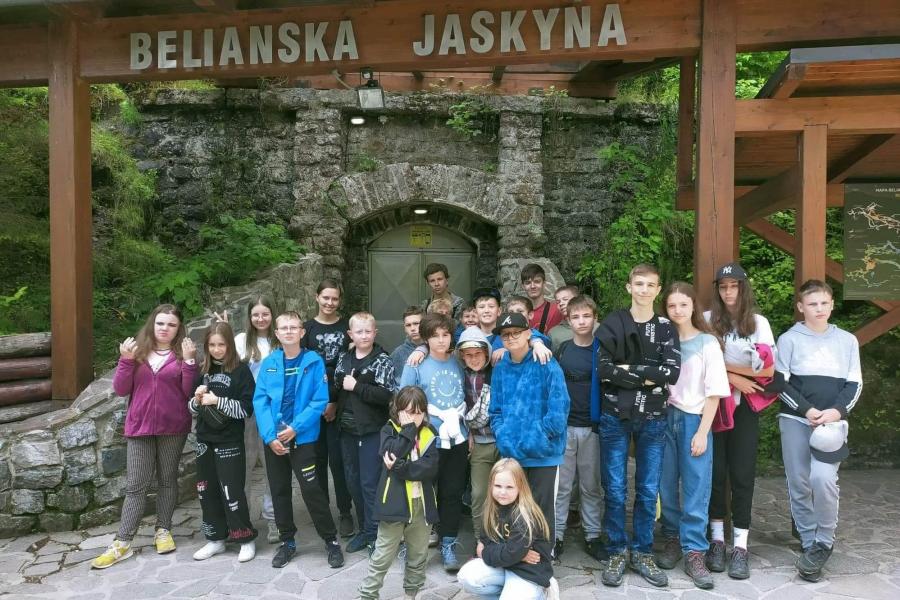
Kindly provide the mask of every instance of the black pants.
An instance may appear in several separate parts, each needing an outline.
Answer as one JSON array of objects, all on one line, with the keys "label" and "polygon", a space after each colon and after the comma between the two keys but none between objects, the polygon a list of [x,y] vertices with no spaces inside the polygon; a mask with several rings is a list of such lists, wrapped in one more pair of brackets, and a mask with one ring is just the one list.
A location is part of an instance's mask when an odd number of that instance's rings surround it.
[{"label": "black pants", "polygon": [[340,438],[341,433],[337,419],[328,422],[322,417],[320,425],[320,435],[316,445],[317,456],[316,463],[316,473],[320,486],[328,497],[329,492],[328,485],[328,474],[329,466],[334,486],[337,507],[341,515],[350,514],[352,506],[350,493],[345,476]]},{"label": "black pants", "polygon": [[462,497],[466,484],[466,470],[468,462],[468,448],[467,443],[460,443],[448,449],[439,448],[439,468],[437,480],[437,501],[440,520],[437,527],[440,537],[457,537],[461,518],[462,502]]},{"label": "black pants", "polygon": [[556,496],[558,484],[558,466],[550,466],[546,467],[525,467],[524,469],[534,500],[541,509],[550,529],[550,540],[555,540],[555,514]]},{"label": "black pants", "polygon": [[266,471],[272,497],[276,523],[282,541],[293,540],[297,530],[293,517],[292,492],[292,473],[297,476],[302,497],[318,534],[323,540],[330,541],[336,540],[336,527],[330,511],[327,497],[318,484],[315,467],[316,459],[315,442],[291,447],[289,454],[281,456],[277,455],[266,445],[265,450]]},{"label": "black pants", "polygon": [[744,529],[750,529],[752,502],[755,482],[757,451],[759,432],[759,415],[750,409],[746,399],[742,398],[734,414],[734,429],[713,434],[713,474],[709,513],[710,520],[724,520],[729,512],[726,503],[726,478],[730,486],[731,498],[731,515],[733,527]]},{"label": "black pants", "polygon": [[203,515],[202,531],[207,539],[211,541],[226,540],[243,543],[256,539],[257,533],[250,519],[248,503],[245,492],[245,456],[243,440],[235,443],[217,444],[198,442],[196,463],[197,473],[197,488]]}]

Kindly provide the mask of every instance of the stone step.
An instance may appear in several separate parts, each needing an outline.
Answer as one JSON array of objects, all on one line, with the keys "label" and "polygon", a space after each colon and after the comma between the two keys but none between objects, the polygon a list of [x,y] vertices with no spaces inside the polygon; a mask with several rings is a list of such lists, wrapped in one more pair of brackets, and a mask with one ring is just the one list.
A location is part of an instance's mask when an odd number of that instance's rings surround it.
[{"label": "stone step", "polygon": [[35,416],[49,412],[54,409],[54,401],[43,401],[20,405],[0,408],[0,423],[9,423],[21,421]]}]

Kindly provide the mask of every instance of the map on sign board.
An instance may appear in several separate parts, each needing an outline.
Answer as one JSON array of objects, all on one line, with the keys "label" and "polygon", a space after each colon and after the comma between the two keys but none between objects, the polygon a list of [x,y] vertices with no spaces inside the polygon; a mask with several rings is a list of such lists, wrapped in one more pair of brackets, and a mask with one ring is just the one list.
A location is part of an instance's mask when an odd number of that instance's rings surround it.
[{"label": "map on sign board", "polygon": [[417,248],[430,248],[432,245],[432,226],[410,226],[410,246]]},{"label": "map on sign board", "polygon": [[892,184],[849,184],[845,186],[844,229],[844,299],[878,299],[883,300],[900,299],[900,183]]}]

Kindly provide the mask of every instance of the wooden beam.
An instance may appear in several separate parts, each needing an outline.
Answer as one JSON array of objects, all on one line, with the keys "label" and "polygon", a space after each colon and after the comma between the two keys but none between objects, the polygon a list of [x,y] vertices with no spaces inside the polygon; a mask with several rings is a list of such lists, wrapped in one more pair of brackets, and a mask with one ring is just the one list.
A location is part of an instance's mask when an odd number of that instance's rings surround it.
[{"label": "wooden beam", "polygon": [[735,221],[739,226],[768,215],[774,212],[795,206],[798,198],[801,184],[801,174],[799,166],[795,166],[775,177],[735,200]]},{"label": "wooden beam", "polygon": [[[768,221],[764,219],[760,219],[747,224],[746,228],[763,239],[790,255],[794,256],[797,241],[793,235]],[[844,279],[843,267],[841,263],[826,257],[825,262],[826,277],[839,283],[843,283]],[[900,302],[895,302],[880,300],[868,300],[873,304],[884,310],[891,310],[896,307],[900,307]]]},{"label": "wooden beam", "polygon": [[825,280],[826,236],[826,214],[827,146],[828,128],[824,125],[814,125],[805,127],[800,139],[800,169],[801,175],[800,200],[796,216],[797,246],[795,266],[795,283],[798,288],[804,282],[810,279]]},{"label": "wooden beam", "polygon": [[237,7],[237,0],[193,0],[193,3],[200,8],[210,12],[219,13],[229,13],[235,11]]},{"label": "wooden beam", "polygon": [[770,96],[772,98],[790,98],[805,78],[806,71],[806,64],[790,64],[787,68],[784,76]]},{"label": "wooden beam", "polygon": [[499,84],[503,77],[504,72],[506,68],[505,66],[498,66],[493,68],[491,79],[494,84]]},{"label": "wooden beam", "polygon": [[49,149],[51,326],[52,346],[52,397],[59,400],[73,400],[93,378],[92,276],[91,147],[90,97],[88,84],[79,77],[78,51],[80,39],[78,24],[71,20],[51,22],[49,32],[50,71],[49,86]]},{"label": "wooden beam", "polygon": [[757,99],[737,100],[735,131],[739,135],[779,132],[802,131],[806,125],[826,124],[832,133],[852,134],[857,133],[900,133],[900,95],[881,95],[877,96],[809,97],[778,99]]},{"label": "wooden beam", "polygon": [[900,305],[858,328],[854,333],[858,340],[861,346],[871,341],[881,335],[888,332],[894,328],[900,326]]},{"label": "wooden beam", "polygon": [[679,58],[666,57],[656,59],[637,61],[625,61],[615,64],[608,64],[598,61],[592,61],[588,63],[572,76],[573,81],[619,81],[623,79],[637,76],[661,69],[679,62]]},{"label": "wooden beam", "polygon": [[718,267],[732,260],[734,227],[734,149],[735,101],[734,94],[736,63],[736,0],[702,0],[702,46],[700,56],[699,121],[696,192],[694,280],[697,286],[699,304],[708,306],[713,294],[713,276]]},{"label": "wooden beam", "polygon": [[[97,19],[81,51],[82,76],[89,82],[277,77],[326,74],[336,68],[349,73],[366,64],[382,72],[573,61],[640,60],[696,55],[700,45],[700,3],[695,0],[638,1],[619,3],[628,43],[597,46],[607,1],[584,0],[583,5],[591,8],[591,36],[587,44],[566,48],[563,39],[564,16],[561,12],[552,31],[550,49],[544,49],[532,11],[550,9],[547,0],[519,0],[511,12],[509,0],[460,0],[454,3],[429,3],[427,9],[435,17],[435,50],[426,56],[413,55],[412,44],[423,39],[423,3],[419,0],[400,0],[369,2],[338,2],[316,5],[289,5],[257,10],[236,10],[228,14],[190,13]],[[782,49],[805,45],[839,44],[859,40],[896,40],[900,25],[900,13],[890,1],[866,0],[864,6],[842,0],[736,0],[736,17],[741,23],[736,42],[737,52]],[[304,55],[296,61],[220,66],[217,59],[226,28],[235,27],[246,53],[250,26],[273,25],[273,32],[284,22],[298,23],[301,54],[305,54],[305,24],[329,23],[324,42],[330,56],[307,63]],[[0,85],[44,85],[49,74],[46,58],[47,26],[0,26]],[[130,33],[147,33],[153,41],[153,55],[157,55],[159,31],[177,31],[175,58],[182,60],[181,31],[192,30],[196,57],[201,55],[204,29],[214,32],[214,59],[208,67],[159,69],[156,65],[144,70],[130,69]],[[476,10],[487,10],[495,17],[491,29],[495,42],[491,50],[480,55],[467,48],[465,55],[452,50],[443,56],[437,52],[447,14],[458,14],[468,41],[471,16]],[[520,9],[526,15],[519,29],[525,49],[499,50],[501,11],[509,11],[514,17]],[[333,50],[338,24],[343,20],[353,23],[359,58],[354,60],[347,55],[334,59]],[[814,20],[809,15],[828,15]]]},{"label": "wooden beam", "polygon": [[676,176],[676,185],[679,190],[692,186],[693,181],[695,128],[696,80],[696,57],[686,57],[681,59],[679,77],[678,130]]},{"label": "wooden beam", "polygon": [[869,137],[864,140],[856,147],[839,160],[828,169],[828,184],[835,184],[841,183],[853,174],[856,169],[877,153],[878,150],[893,139],[897,137],[896,134],[877,134]]},{"label": "wooden beam", "polygon": [[[696,210],[696,190],[691,187],[678,190],[676,200],[676,208],[679,210]],[[844,184],[828,184],[826,187],[826,205],[829,207],[839,207],[844,205]],[[745,196],[760,187],[756,185],[735,185],[734,192],[736,207],[740,206],[740,200]],[[772,213],[768,213],[757,218],[761,218]],[[736,224],[740,225],[746,225],[746,222]]]}]

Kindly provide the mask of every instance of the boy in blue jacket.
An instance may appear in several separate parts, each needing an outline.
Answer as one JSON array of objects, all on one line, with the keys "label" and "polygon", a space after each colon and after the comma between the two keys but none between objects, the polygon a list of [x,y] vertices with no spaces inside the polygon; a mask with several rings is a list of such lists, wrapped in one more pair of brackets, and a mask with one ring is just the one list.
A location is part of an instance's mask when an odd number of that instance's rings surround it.
[{"label": "boy in blue jacket", "polygon": [[567,421],[570,399],[562,369],[553,357],[545,365],[533,360],[529,343],[532,331],[525,316],[519,313],[503,313],[493,331],[502,341],[507,352],[494,368],[491,382],[490,425],[496,439],[497,448],[501,457],[516,459],[524,469],[535,500],[542,511],[551,529],[549,539],[555,539],[555,490],[559,465],[563,462],[566,445]]},{"label": "boy in blue jacket", "polygon": [[272,352],[261,364],[253,400],[259,433],[265,445],[265,465],[274,507],[275,519],[282,543],[272,560],[272,567],[283,568],[296,552],[295,534],[297,530],[293,518],[292,493],[292,471],[297,477],[303,499],[318,533],[326,543],[328,562],[333,569],[343,566],[344,558],[337,540],[337,532],[329,507],[327,495],[318,484],[315,467],[316,457],[316,442],[319,436],[320,416],[329,400],[328,385],[324,362],[316,352],[302,349],[300,345],[304,332],[301,317],[295,312],[289,311],[276,318],[276,332],[281,348]]}]

